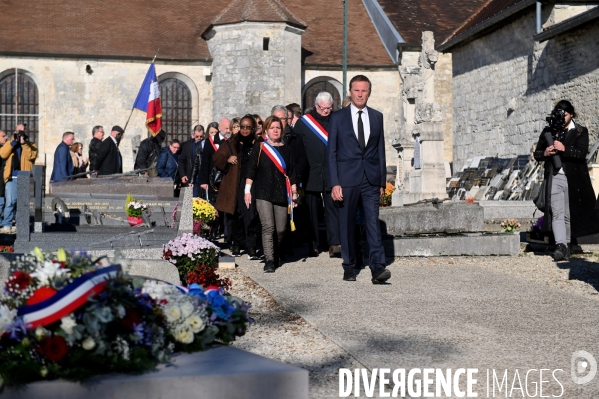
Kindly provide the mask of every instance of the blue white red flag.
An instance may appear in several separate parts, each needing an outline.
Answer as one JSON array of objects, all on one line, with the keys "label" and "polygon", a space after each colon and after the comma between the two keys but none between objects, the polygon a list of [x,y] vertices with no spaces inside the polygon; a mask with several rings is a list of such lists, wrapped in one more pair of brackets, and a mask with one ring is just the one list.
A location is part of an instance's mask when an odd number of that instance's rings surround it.
[{"label": "blue white red flag", "polygon": [[39,326],[45,326],[57,321],[71,313],[86,303],[88,299],[97,295],[103,291],[107,283],[108,279],[115,278],[121,271],[121,265],[114,265],[89,273],[85,274],[75,279],[63,289],[58,291],[51,297],[38,303],[18,308],[18,316],[21,316],[27,328],[35,328]]},{"label": "blue white red flag", "polygon": [[153,135],[156,135],[161,129],[162,110],[159,86],[157,79],[154,62],[152,62],[149,68],[133,106],[133,108],[146,113],[146,125]]},{"label": "blue white red flag", "polygon": [[326,145],[328,145],[328,133],[316,120],[312,115],[306,113],[301,119],[312,132]]}]

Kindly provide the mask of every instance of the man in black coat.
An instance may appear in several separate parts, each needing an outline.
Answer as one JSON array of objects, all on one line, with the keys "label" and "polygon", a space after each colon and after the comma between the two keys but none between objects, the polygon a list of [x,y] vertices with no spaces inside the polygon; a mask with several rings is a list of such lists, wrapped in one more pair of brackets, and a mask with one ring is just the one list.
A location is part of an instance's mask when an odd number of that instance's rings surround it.
[{"label": "man in black coat", "polygon": [[98,175],[110,175],[118,173],[122,173],[122,157],[118,148],[121,139],[124,131],[120,126],[113,126],[110,136],[101,143],[94,165],[92,165],[92,170],[96,170]]},{"label": "man in black coat", "polygon": [[[91,140],[89,144],[89,164],[91,168],[95,164],[96,158],[99,151],[100,146],[104,137],[104,130],[102,126],[96,125],[92,130],[92,134],[93,138]],[[93,172],[96,170],[89,169]]]},{"label": "man in black coat", "polygon": [[162,147],[161,145],[164,141],[166,137],[166,133],[164,130],[160,130],[156,135],[147,138],[140,142],[134,166],[134,170],[153,168],[145,172],[146,176],[156,177],[158,175],[155,166],[157,159]]},{"label": "man in black coat", "polygon": [[305,145],[308,165],[307,180],[305,186],[305,196],[310,218],[311,256],[318,255],[319,239],[318,215],[324,201],[327,236],[330,257],[340,257],[341,253],[338,208],[331,197],[331,189],[329,182],[327,162],[328,128],[333,102],[331,95],[327,92],[319,92],[316,98],[314,110],[297,120],[294,126],[294,131],[302,138]]},{"label": "man in black coat", "polygon": [[[211,187],[209,187],[210,181],[210,174],[214,165],[212,158],[218,149],[220,145],[226,138],[226,134],[228,130],[224,132],[220,125],[226,124],[229,120],[225,118],[220,120],[219,132],[213,136],[212,141],[208,135],[205,141],[201,160],[201,164],[199,176],[199,184],[203,190],[207,190],[210,194],[210,198],[212,201],[215,194]],[[210,130],[210,125],[207,129]]]},{"label": "man in black coat", "polygon": [[178,170],[183,188],[189,184],[194,184],[194,192],[199,189],[199,185],[197,181],[193,182],[188,180],[192,178],[193,166],[197,153],[202,151],[202,141],[204,137],[204,127],[201,125],[196,125],[193,131],[190,139],[182,144],[181,153],[179,160]]}]

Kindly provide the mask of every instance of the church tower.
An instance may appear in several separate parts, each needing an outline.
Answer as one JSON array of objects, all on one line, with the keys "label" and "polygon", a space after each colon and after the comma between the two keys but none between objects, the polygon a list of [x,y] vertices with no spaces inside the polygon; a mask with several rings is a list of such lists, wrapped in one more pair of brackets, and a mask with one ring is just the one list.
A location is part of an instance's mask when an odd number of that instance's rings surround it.
[{"label": "church tower", "polygon": [[212,23],[202,36],[206,41],[213,59],[212,72],[213,101],[212,110],[213,118],[242,116],[248,112],[257,113],[266,119],[275,104],[301,103],[301,37],[306,27],[304,23],[296,18],[279,0],[236,0],[231,3]]}]

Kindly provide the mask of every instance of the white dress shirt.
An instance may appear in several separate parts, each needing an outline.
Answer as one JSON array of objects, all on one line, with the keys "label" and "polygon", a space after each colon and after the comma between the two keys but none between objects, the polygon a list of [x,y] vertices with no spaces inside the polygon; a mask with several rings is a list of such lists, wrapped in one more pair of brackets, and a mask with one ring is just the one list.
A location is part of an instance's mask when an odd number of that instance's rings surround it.
[{"label": "white dress shirt", "polygon": [[356,137],[359,142],[358,131],[358,120],[359,116],[358,111],[363,111],[362,115],[362,119],[364,130],[364,134],[365,144],[367,146],[370,135],[370,128],[369,117],[367,107],[365,107],[361,110],[356,107],[351,102],[350,109],[352,118],[352,122],[354,130]]}]

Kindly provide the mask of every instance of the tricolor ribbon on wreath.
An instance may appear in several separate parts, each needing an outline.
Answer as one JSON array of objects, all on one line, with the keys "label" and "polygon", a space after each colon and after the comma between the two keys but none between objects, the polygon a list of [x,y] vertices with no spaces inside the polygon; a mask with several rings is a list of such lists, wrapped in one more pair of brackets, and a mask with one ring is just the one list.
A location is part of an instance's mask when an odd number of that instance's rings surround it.
[{"label": "tricolor ribbon on wreath", "polygon": [[312,115],[306,113],[301,119],[312,132],[327,146],[328,144],[328,133],[316,120]]},{"label": "tricolor ribbon on wreath", "polygon": [[35,328],[39,326],[45,326],[55,322],[68,315],[86,303],[88,299],[97,295],[103,291],[109,279],[114,278],[121,272],[121,265],[113,265],[108,267],[102,268],[94,272],[85,274],[75,279],[63,289],[58,291],[49,298],[34,304],[18,308],[18,316],[22,317],[23,321],[28,328]]},{"label": "tricolor ribbon on wreath", "polygon": [[291,232],[296,230],[294,223],[293,214],[293,209],[292,192],[290,180],[287,174],[287,167],[283,158],[279,152],[271,145],[264,141],[261,145],[264,152],[274,164],[277,169],[282,173],[285,178],[286,186],[287,197],[288,207],[288,213],[290,216],[290,222]]}]

